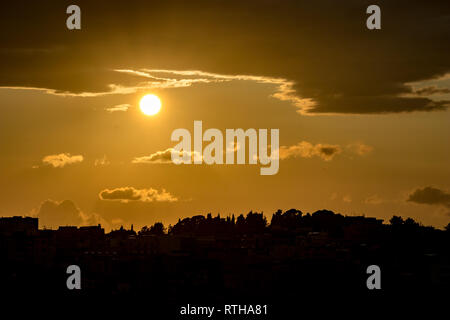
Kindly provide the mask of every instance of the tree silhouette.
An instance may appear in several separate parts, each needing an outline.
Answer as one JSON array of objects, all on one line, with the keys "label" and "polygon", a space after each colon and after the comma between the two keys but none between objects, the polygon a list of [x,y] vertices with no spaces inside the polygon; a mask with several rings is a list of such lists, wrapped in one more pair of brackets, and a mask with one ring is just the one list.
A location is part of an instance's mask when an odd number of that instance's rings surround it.
[{"label": "tree silhouette", "polygon": [[398,226],[403,225],[404,221],[402,217],[400,216],[396,216],[394,215],[389,221],[392,226]]},{"label": "tree silhouette", "polygon": [[139,233],[139,235],[156,235],[160,236],[165,234],[165,228],[162,222],[156,222],[154,225],[149,228],[146,226],[143,227]]}]

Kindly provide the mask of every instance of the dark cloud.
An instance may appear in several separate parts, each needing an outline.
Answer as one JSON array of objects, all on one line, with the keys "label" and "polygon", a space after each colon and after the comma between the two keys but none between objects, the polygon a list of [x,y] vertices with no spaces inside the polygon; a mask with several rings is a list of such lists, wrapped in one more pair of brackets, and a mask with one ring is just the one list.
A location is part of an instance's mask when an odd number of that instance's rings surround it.
[{"label": "dark cloud", "polygon": [[416,189],[413,193],[409,195],[408,201],[420,204],[435,205],[439,205],[447,207],[445,208],[450,208],[450,193],[444,191],[437,188],[428,186],[422,189]]},{"label": "dark cloud", "polygon": [[136,86],[145,79],[137,74],[119,73],[113,69],[127,69],[158,68],[176,70],[200,70],[229,75],[244,74],[282,78],[295,83],[295,92],[300,98],[313,100],[316,104],[304,112],[327,113],[378,113],[445,110],[449,105],[449,101],[433,101],[423,93],[421,97],[407,96],[415,91],[407,84],[436,78],[450,72],[450,20],[450,2],[446,0],[434,1],[409,0],[391,1],[376,1],[382,12],[382,30],[369,31],[365,25],[367,6],[374,3],[364,0],[276,1],[264,0],[242,1],[238,0],[220,1],[199,0],[187,2],[183,0],[151,1],[140,0],[115,2],[111,1],[76,1],[82,12],[82,31],[68,31],[65,26],[67,1],[18,1],[2,3],[0,10],[0,29],[9,31],[0,34],[0,86],[21,86],[53,89],[57,92],[90,93],[110,91],[111,85]]},{"label": "dark cloud", "polygon": [[80,225],[83,221],[81,215],[81,211],[77,208],[73,202],[69,200],[65,200],[61,202],[57,202],[52,200],[45,200],[41,205],[37,215],[40,225],[48,227],[54,227],[70,225],[71,226],[76,226]]},{"label": "dark cloud", "polygon": [[324,146],[320,147],[320,152],[324,154],[326,156],[331,156],[338,152],[338,148],[337,148],[334,146]]},{"label": "dark cloud", "polygon": [[101,224],[104,226],[109,226],[109,223],[96,213],[87,214],[83,212],[70,200],[65,200],[60,202],[51,200],[46,200],[41,205],[36,215],[39,219],[39,224],[48,228],[57,228],[60,226],[71,226],[94,225]]},{"label": "dark cloud", "polygon": [[39,217],[39,225],[43,227],[56,229],[60,226],[73,226],[94,225],[101,224],[103,227],[110,228],[110,223],[97,213],[92,213],[88,214],[80,210],[73,201],[69,200],[59,201],[47,200],[42,203],[37,211],[36,217]]}]

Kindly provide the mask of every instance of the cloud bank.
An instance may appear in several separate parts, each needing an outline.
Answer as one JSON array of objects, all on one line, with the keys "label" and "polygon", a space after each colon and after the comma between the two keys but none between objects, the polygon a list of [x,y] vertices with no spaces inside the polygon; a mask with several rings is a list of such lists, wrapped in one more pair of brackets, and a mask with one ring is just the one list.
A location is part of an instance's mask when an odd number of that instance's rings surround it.
[{"label": "cloud bank", "polygon": [[[445,0],[427,1],[417,0],[377,1],[382,11],[382,30],[370,31],[365,26],[367,2],[358,0],[338,1],[329,0],[243,1],[238,0],[220,1],[194,0],[187,7],[184,0],[111,2],[104,0],[84,2],[80,5],[93,19],[85,20],[86,28],[77,33],[77,40],[70,36],[61,24],[61,14],[65,7],[48,0],[36,2],[18,0],[8,4],[8,10],[0,10],[0,21],[9,32],[3,33],[0,64],[0,87],[45,90],[49,93],[90,97],[102,94],[130,93],[145,89],[186,87],[194,84],[246,80],[275,84],[274,98],[291,101],[302,114],[371,114],[446,110],[450,102],[440,97],[436,89],[417,90],[409,84],[440,78],[450,73],[450,23],[450,3]],[[440,94],[448,93],[449,84],[445,81],[436,86]]]}]

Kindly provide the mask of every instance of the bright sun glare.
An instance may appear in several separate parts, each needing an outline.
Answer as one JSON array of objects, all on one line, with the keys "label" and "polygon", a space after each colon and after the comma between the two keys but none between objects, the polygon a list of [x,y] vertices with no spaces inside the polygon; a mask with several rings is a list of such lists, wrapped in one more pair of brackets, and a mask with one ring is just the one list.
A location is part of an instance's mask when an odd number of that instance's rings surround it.
[{"label": "bright sun glare", "polygon": [[155,95],[151,94],[148,94],[141,98],[140,103],[140,108],[142,112],[146,115],[151,116],[156,114],[160,111],[161,107],[161,102],[159,98]]}]

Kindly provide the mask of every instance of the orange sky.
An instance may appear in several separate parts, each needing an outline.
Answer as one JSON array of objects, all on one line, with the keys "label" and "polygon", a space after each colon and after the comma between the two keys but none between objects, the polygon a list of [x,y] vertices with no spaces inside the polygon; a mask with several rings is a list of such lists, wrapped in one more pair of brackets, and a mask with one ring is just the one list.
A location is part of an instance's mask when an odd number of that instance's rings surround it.
[{"label": "orange sky", "polygon": [[[38,215],[41,219],[40,226],[54,227],[63,224],[102,224],[108,229],[133,223],[137,228],[159,221],[173,224],[181,217],[211,212],[223,215],[262,211],[269,216],[278,209],[298,208],[306,213],[325,208],[350,215],[364,215],[388,219],[394,214],[411,217],[427,225],[442,227],[449,222],[450,202],[449,138],[450,64],[448,60],[449,26],[443,22],[450,11],[448,4],[438,2],[424,10],[419,3],[409,1],[409,10],[384,2],[383,29],[373,33],[365,28],[365,5],[354,1],[338,6],[330,2],[287,2],[281,5],[268,1],[216,3],[194,2],[190,5],[173,0],[150,7],[147,2],[135,1],[126,7],[79,2],[83,13],[82,31],[65,30],[65,6],[44,1],[40,4],[12,5],[6,16],[3,11],[0,21],[12,32],[0,38],[0,98],[2,115],[0,119],[0,215]],[[204,129],[251,128],[280,129],[280,145],[285,155],[281,160],[279,172],[272,176],[260,176],[259,165],[176,165],[159,161],[136,163],[135,159],[154,155],[176,145],[169,137],[176,128],[193,129],[194,120],[202,120]],[[146,116],[139,110],[139,101],[146,94],[155,94],[162,100],[162,107],[158,115]],[[421,12],[424,23],[417,26],[417,12]],[[403,17],[400,24],[393,14]]]}]

